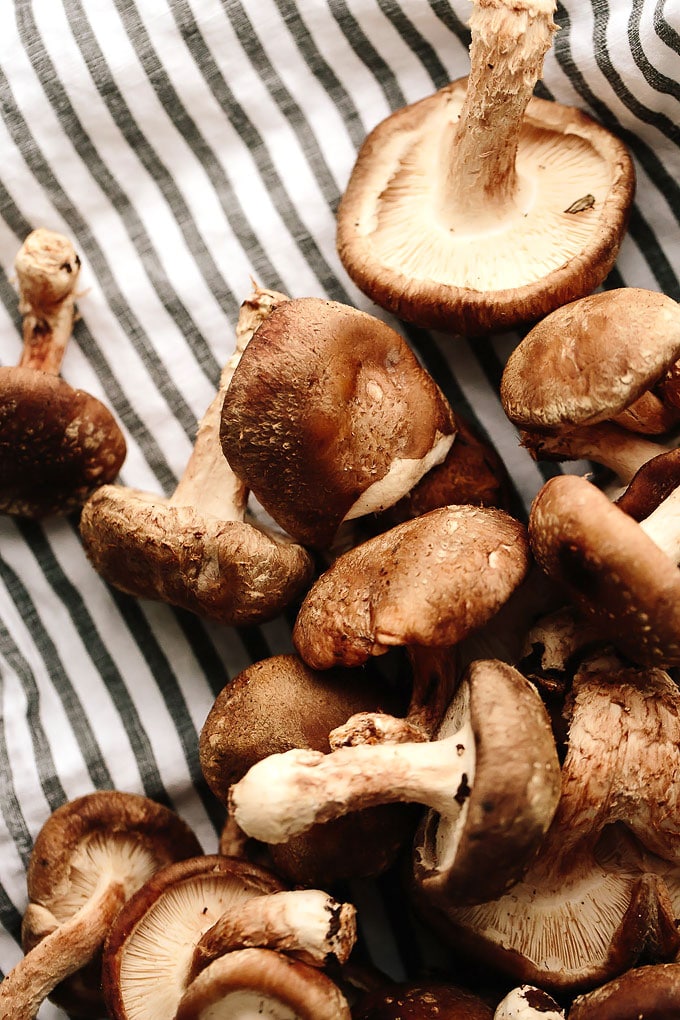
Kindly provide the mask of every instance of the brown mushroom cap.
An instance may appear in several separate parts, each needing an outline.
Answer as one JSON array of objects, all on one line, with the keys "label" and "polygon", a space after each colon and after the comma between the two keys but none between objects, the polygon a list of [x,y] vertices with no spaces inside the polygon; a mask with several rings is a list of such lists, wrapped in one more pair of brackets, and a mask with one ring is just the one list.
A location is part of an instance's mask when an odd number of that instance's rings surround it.
[{"label": "brown mushroom cap", "polygon": [[454,415],[433,379],[421,366],[402,337],[382,321],[346,305],[314,298],[299,298],[280,305],[258,329],[241,359],[225,398],[220,436],[224,455],[236,474],[242,478],[274,520],[298,541],[318,547],[329,546],[343,519],[393,504],[410,489],[431,466],[444,458],[455,434]]},{"label": "brown mushroom cap", "polygon": [[283,536],[276,536],[244,521],[226,520],[206,513],[191,505],[175,506],[163,498],[121,486],[106,485],[94,493],[86,503],[80,519],[80,532],[89,558],[97,572],[122,591],[143,598],[161,600],[226,625],[242,625],[270,620],[306,589],[314,573],[313,561],[305,549]]},{"label": "brown mushroom cap", "polygon": [[[201,731],[199,745],[201,767],[208,785],[219,800],[226,804],[229,787],[243,776],[259,759],[297,747],[329,752],[329,733],[358,711],[403,711],[403,699],[370,669],[314,671],[293,655],[279,655],[255,663],[233,678],[218,695]],[[382,805],[367,811],[350,814],[268,850],[276,870],[297,884],[325,888],[341,879],[382,873],[393,861],[397,853],[416,825],[414,813],[403,805]]]},{"label": "brown mushroom cap", "polygon": [[525,527],[500,509],[449,505],[399,525],[340,556],[315,583],[303,601],[294,627],[293,640],[300,655],[312,668],[324,669],[336,664],[357,665],[395,645],[453,645],[494,615],[524,578],[530,565]]},{"label": "brown mushroom cap", "polygon": [[475,994],[443,981],[412,981],[396,983],[369,993],[361,998],[353,1009],[354,1020],[493,1020],[493,1009]]},{"label": "brown mushroom cap", "polygon": [[569,1013],[569,1020],[675,1020],[680,1014],[680,963],[667,963],[640,967],[628,971],[597,989],[575,999]]},{"label": "brown mushroom cap", "polygon": [[213,962],[189,985],[178,1006],[175,1020],[209,1020],[213,1018],[268,1017],[277,1020],[350,1020],[350,1009],[338,987],[324,974],[315,968],[291,959],[270,950],[251,948],[230,953]]},{"label": "brown mushroom cap", "polygon": [[70,513],[78,508],[99,485],[114,481],[126,456],[125,440],[111,412],[95,397],[72,387],[58,376],[35,369],[16,366],[0,368],[0,512],[32,518],[41,518],[49,514]]},{"label": "brown mushroom cap", "polygon": [[[614,263],[625,229],[634,190],[634,168],[624,145],[579,110],[531,97],[520,129],[515,164],[521,186],[518,200],[508,211],[479,186],[476,204],[468,213],[449,202],[450,151],[455,152],[453,136],[466,98],[469,80],[461,78],[434,94],[391,115],[374,129],[363,144],[338,211],[338,252],[349,274],[366,295],[400,317],[426,327],[473,335],[537,320],[559,306],[593,291],[604,279]],[[478,206],[486,201],[488,224],[484,230]],[[496,76],[503,53],[492,59]],[[499,38],[493,28],[486,38]],[[514,45],[506,51],[515,57]]]},{"label": "brown mushroom cap", "polygon": [[564,585],[584,614],[597,622],[603,635],[638,663],[669,665],[680,663],[680,572],[675,564],[642,529],[638,523],[615,505],[588,480],[572,475],[560,475],[549,480],[534,499],[529,520],[530,541],[537,560],[549,575]]},{"label": "brown mushroom cap", "polygon": [[[39,832],[29,861],[27,880],[29,903],[22,925],[22,942],[27,953],[72,919],[96,896],[103,876],[123,886],[123,897],[128,898],[158,869],[169,863],[201,852],[200,845],[190,828],[171,810],[142,796],[118,791],[98,791],[64,804],[53,813]],[[51,999],[80,1016],[99,1016],[103,1008],[100,989],[101,969],[98,954],[92,963],[60,983],[50,994]],[[107,932],[103,930],[99,938],[102,944]]]},{"label": "brown mushroom cap", "polygon": [[680,356],[680,304],[664,294],[633,287],[611,290],[581,298],[555,310],[535,325],[511,354],[504,369],[500,392],[504,410],[512,422],[525,428],[558,429],[565,426],[591,425],[616,416],[656,383]]},{"label": "brown mushroom cap", "polygon": [[270,872],[241,860],[213,855],[190,858],[157,871],[126,904],[109,933],[103,959],[102,978],[105,1001],[112,1020],[156,1020],[160,1017],[173,1017],[186,986],[196,944],[227,910],[237,910],[240,902],[249,898],[283,890],[285,886]]}]

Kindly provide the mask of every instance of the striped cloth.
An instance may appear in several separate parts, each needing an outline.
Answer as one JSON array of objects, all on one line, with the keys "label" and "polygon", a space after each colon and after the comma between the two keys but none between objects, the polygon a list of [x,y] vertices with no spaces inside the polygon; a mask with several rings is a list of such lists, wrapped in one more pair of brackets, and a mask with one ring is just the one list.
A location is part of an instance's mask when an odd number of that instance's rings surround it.
[{"label": "striped cloth", "polygon": [[[106,400],[124,429],[129,451],[120,479],[124,484],[167,494],[174,488],[191,451],[196,424],[209,402],[232,344],[238,307],[252,279],[295,296],[325,296],[377,311],[351,283],[336,257],[334,212],[361,142],[370,128],[392,111],[468,72],[468,0],[9,0],[5,0],[0,41],[0,360],[13,365],[20,354],[20,325],[12,261],[27,232],[41,224],[73,237],[83,262],[79,320],[62,368],[67,381]],[[5,972],[20,958],[19,927],[26,901],[25,869],[35,834],[50,812],[65,800],[105,786],[138,791],[174,806],[195,829],[206,851],[214,850],[222,813],[200,779],[196,738],[217,691],[249,662],[290,647],[290,622],[285,617],[261,628],[223,629],[161,604],[142,603],[113,591],[92,572],[70,518],[37,523],[0,518],[0,672],[3,724],[0,733],[0,966]],[[588,110],[627,142],[635,158],[639,187],[628,234],[608,286],[637,285],[680,297],[680,103],[680,0],[567,0],[557,9],[558,31],[539,94]],[[513,334],[471,343],[395,324],[409,340],[455,406],[492,439],[509,468],[524,508],[554,467],[538,466],[526,455],[498,403],[497,390],[505,358],[519,337]],[[419,966],[419,956],[394,930],[393,899],[366,882],[356,889],[372,959],[396,977]],[[56,1020],[65,1014],[46,1004],[39,1016]]]}]

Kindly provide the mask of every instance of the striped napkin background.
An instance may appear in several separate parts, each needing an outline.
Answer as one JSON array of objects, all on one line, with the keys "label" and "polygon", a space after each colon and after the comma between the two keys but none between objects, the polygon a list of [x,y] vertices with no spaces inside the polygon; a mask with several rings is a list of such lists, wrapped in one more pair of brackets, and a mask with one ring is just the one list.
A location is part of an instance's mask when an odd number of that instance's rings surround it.
[{"label": "striped napkin background", "polygon": [[[382,117],[468,71],[468,0],[249,0],[5,0],[0,34],[0,362],[13,365],[19,357],[21,335],[12,261],[27,232],[41,224],[73,236],[82,260],[80,316],[62,371],[66,380],[106,400],[125,430],[129,450],[121,482],[168,495],[189,457],[197,422],[211,400],[222,365],[231,351],[238,308],[254,279],[294,296],[315,295],[345,301],[384,317],[349,281],[334,251],[334,212],[363,137]],[[7,971],[21,955],[18,937],[25,902],[25,868],[35,834],[50,812],[65,800],[105,786],[137,791],[173,805],[195,829],[206,851],[214,850],[222,813],[200,779],[196,738],[217,691],[250,662],[290,648],[290,622],[285,617],[260,628],[222,629],[160,604],[140,602],[111,590],[92,572],[71,519],[37,523],[0,518],[0,922],[0,969]],[[559,5],[554,50],[548,55],[539,94],[586,109],[626,141],[635,157],[639,186],[628,235],[607,286],[636,285],[680,296],[680,127],[680,0],[570,0]],[[526,508],[544,479],[561,468],[535,465],[525,454],[498,404],[497,389],[505,358],[519,338],[512,334],[469,342],[394,324],[405,334],[457,408],[491,438],[512,472],[519,506]],[[355,889],[370,956],[396,978],[418,966],[416,951],[395,930],[393,906],[368,882]],[[39,1017],[54,1020],[65,1014],[46,1004]]]}]

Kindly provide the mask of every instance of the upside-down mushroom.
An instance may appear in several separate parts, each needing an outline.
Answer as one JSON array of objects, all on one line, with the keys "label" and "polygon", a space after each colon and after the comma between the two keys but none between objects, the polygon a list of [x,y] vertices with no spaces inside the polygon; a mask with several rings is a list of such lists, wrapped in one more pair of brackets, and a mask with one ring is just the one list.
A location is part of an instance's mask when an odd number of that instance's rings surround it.
[{"label": "upside-down mushroom", "polygon": [[411,490],[423,475],[446,457],[456,434],[455,416],[439,388],[401,336],[381,320],[344,304],[313,298],[299,298],[280,304],[258,329],[244,353],[225,396],[220,434],[224,455],[236,474],[242,478],[276,522],[298,541],[321,549],[330,547],[342,523],[390,506]]},{"label": "upside-down mushroom", "polygon": [[471,70],[468,78],[455,81],[433,95],[392,114],[372,131],[362,146],[337,214],[337,249],[350,276],[373,300],[402,318],[422,326],[473,335],[533,321],[565,303],[593,291],[613,266],[625,229],[634,190],[634,167],[624,144],[580,111],[531,96],[554,32],[554,0],[476,0],[471,19]]},{"label": "upside-down mushroom", "polygon": [[243,481],[230,470],[219,445],[219,425],[222,403],[236,365],[257,326],[286,298],[282,294],[257,288],[243,304],[239,315],[236,350],[223,369],[219,389],[200,423],[191,457],[173,494],[168,498],[122,486],[104,485],[85,503],[80,522],[80,533],[87,555],[98,573],[118,589],[138,597],[164,601],[224,624],[241,625],[272,619],[302,591],[313,576],[313,564],[308,552],[287,537],[246,521],[247,488]]},{"label": "upside-down mushroom", "polygon": [[[277,655],[253,664],[234,677],[219,693],[202,727],[199,743],[200,764],[211,791],[226,806],[229,789],[261,758],[297,747],[329,752],[329,733],[359,711],[402,711],[404,698],[369,666],[356,670],[332,669],[323,673],[311,669],[296,655]],[[413,811],[401,805],[383,805],[366,812],[354,813],[323,826],[319,826],[285,844],[267,848],[274,870],[299,885],[327,888],[345,878],[380,874],[393,862],[401,846],[411,836],[417,820]],[[232,831],[230,818],[222,835],[221,852],[228,852],[227,837]]]},{"label": "upside-down mushroom", "polygon": [[356,937],[354,906],[340,903],[318,890],[289,890],[273,873],[243,860],[207,854],[158,871],[128,902],[109,932],[103,959],[103,986],[107,1008],[113,1020],[154,1020],[161,1016],[174,1017],[185,990],[223,954],[232,955],[236,950],[255,947],[289,954],[318,969],[332,959],[341,963],[348,958]]},{"label": "upside-down mushroom", "polygon": [[340,989],[322,971],[267,949],[251,948],[232,952],[214,961],[187,988],[178,1005],[174,1020],[237,1020],[247,1017],[269,1018],[273,1020],[351,1020],[350,1008]]},{"label": "upside-down mushroom", "polygon": [[155,871],[171,862],[200,853],[200,846],[193,832],[174,812],[142,796],[118,791],[99,791],[64,804],[51,815],[36,838],[29,864],[27,879],[29,902],[22,925],[22,940],[27,954],[0,983],[0,1017],[4,1020],[32,1020],[47,995],[81,1016],[101,1016],[100,967],[93,967],[88,979],[78,984],[67,980],[95,959],[120,908]]},{"label": "upside-down mushroom", "polygon": [[18,366],[0,366],[0,511],[13,515],[37,519],[53,514],[66,514],[78,509],[96,487],[115,479],[127,453],[124,436],[108,408],[95,397],[70,386],[59,374],[74,322],[76,289],[81,263],[69,238],[41,227],[28,235],[14,261],[19,285],[19,308],[23,316],[23,351]]},{"label": "upside-down mushroom", "polygon": [[327,755],[307,750],[294,750],[259,761],[230,791],[230,807],[239,826],[247,833],[268,843],[282,842],[314,824],[357,809],[382,803],[413,802],[429,806],[423,836],[417,845],[417,881],[425,896],[446,903],[476,902],[490,898],[516,881],[527,867],[551,821],[559,795],[559,766],[547,714],[535,689],[509,664],[479,661],[470,667],[445,715],[436,739],[370,743],[341,746]]}]

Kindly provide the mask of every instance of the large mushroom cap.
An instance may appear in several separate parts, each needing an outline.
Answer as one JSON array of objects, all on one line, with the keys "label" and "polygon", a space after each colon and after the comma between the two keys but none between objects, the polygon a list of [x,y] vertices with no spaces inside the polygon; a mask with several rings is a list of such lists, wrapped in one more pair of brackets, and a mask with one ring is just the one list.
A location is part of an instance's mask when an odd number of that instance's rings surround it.
[{"label": "large mushroom cap", "polygon": [[530,564],[525,526],[500,509],[449,505],[399,525],[340,556],[310,589],[302,604],[294,627],[293,640],[302,658],[312,667],[323,669],[336,664],[357,665],[395,645],[453,645],[494,615],[524,578]]},{"label": "large mushroom cap", "polygon": [[680,1014],[680,963],[667,963],[639,967],[630,970],[597,989],[575,999],[569,1013],[570,1020],[642,1020],[675,1020]]},{"label": "large mushroom cap", "polygon": [[31,518],[40,518],[50,514],[71,512],[83,504],[93,489],[116,478],[126,454],[125,440],[111,412],[95,397],[72,387],[57,375],[31,368],[15,366],[0,368],[0,511]]},{"label": "large mushroom cap", "polygon": [[658,381],[680,356],[680,304],[664,294],[639,288],[620,288],[581,298],[554,311],[534,326],[510,355],[503,373],[500,394],[504,409],[511,421],[526,428],[556,429],[565,426],[590,425],[616,416]]},{"label": "large mushroom cap", "polygon": [[530,541],[537,560],[547,573],[566,587],[576,603],[586,615],[597,622],[602,634],[638,663],[672,665],[680,662],[680,572],[676,564],[643,530],[638,523],[615,505],[595,486],[584,478],[562,474],[549,480],[534,499],[529,520]]},{"label": "large mushroom cap", "polygon": [[499,896],[525,873],[553,818],[560,795],[560,768],[548,714],[535,688],[513,667],[497,660],[478,660],[469,667],[459,695],[454,699],[436,737],[440,741],[461,728],[463,713],[468,714],[475,745],[474,775],[469,775],[459,791],[460,812],[446,818],[434,811],[427,812],[414,844],[414,875],[419,894],[435,906],[481,902]]},{"label": "large mushroom cap", "polygon": [[316,546],[329,545],[344,518],[389,506],[410,490],[430,467],[444,459],[455,434],[454,415],[433,379],[421,366],[402,337],[379,319],[339,303],[311,297],[287,301],[274,310],[253,336],[235,372],[224,401],[221,430],[222,447],[227,461],[280,526],[300,542]]},{"label": "large mushroom cap", "polygon": [[347,271],[360,288],[377,303],[404,319],[426,327],[472,335],[534,321],[561,305],[593,291],[606,276],[615,260],[625,229],[634,189],[634,169],[624,145],[580,111],[534,97],[529,101],[519,138],[516,167],[525,189],[515,208],[484,227],[476,207],[467,214],[446,209],[446,176],[449,170],[445,146],[447,133],[453,132],[465,100],[467,80],[463,79],[394,114],[377,126],[364,142],[338,211],[338,251]]}]

